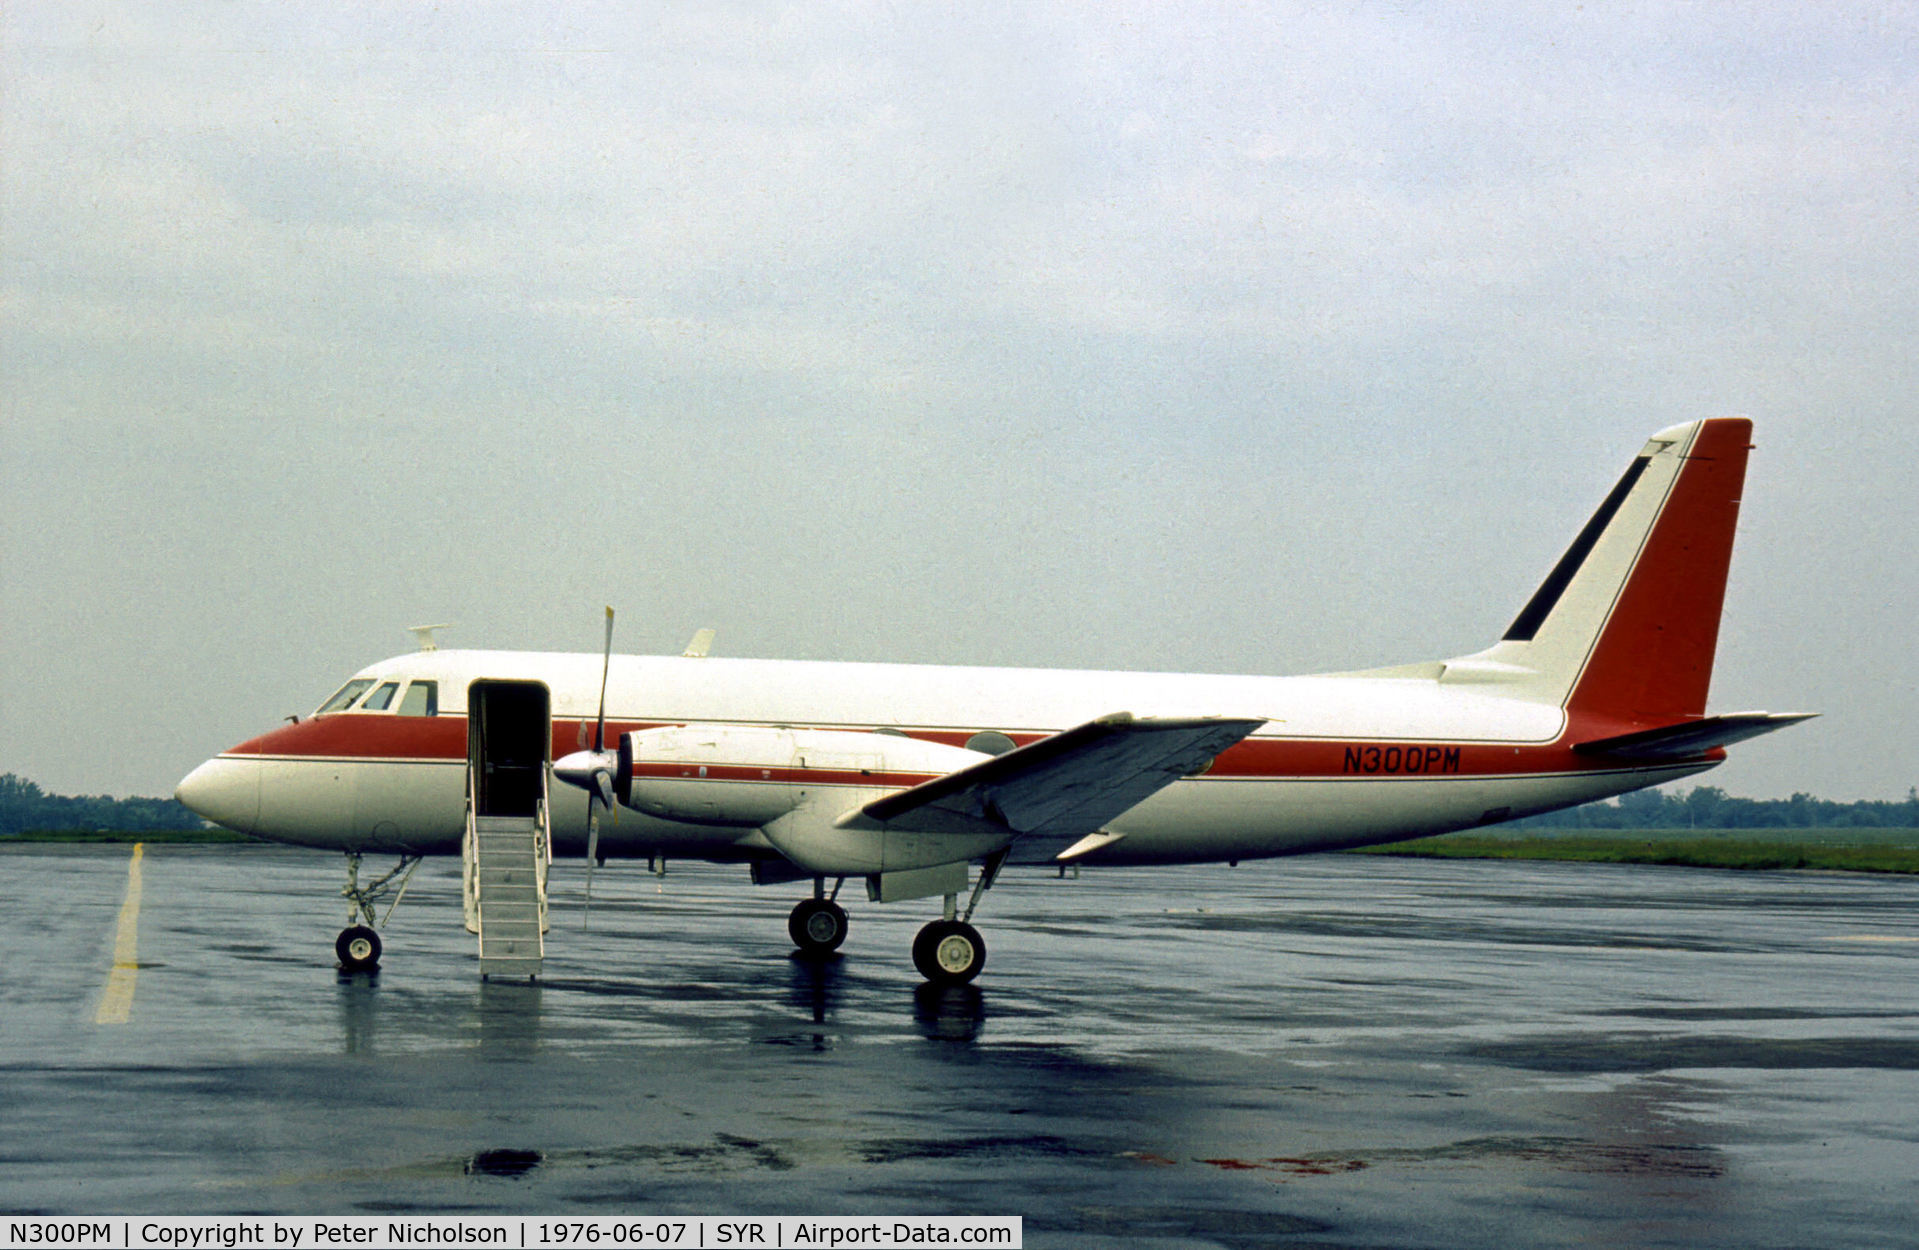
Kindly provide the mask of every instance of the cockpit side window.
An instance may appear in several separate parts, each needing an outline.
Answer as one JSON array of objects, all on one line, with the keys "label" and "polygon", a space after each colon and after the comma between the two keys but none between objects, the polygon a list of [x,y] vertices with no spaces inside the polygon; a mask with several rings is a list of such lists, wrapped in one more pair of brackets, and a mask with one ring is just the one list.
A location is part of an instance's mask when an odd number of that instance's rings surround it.
[{"label": "cockpit side window", "polygon": [[437,715],[437,682],[429,681],[413,681],[399,704],[398,714],[402,716],[422,716],[429,717]]},{"label": "cockpit side window", "polygon": [[356,678],[348,682],[319,708],[315,714],[319,715],[342,710],[373,684],[373,679],[362,679]]},{"label": "cockpit side window", "polygon": [[369,712],[385,711],[390,705],[399,687],[399,682],[385,682],[367,698],[360,710]]}]

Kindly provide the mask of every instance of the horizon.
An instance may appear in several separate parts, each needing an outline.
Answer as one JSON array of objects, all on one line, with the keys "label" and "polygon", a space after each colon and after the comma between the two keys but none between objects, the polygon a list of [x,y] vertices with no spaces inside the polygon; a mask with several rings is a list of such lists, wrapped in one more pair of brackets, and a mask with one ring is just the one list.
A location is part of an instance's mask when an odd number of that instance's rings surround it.
[{"label": "horizon", "polygon": [[1352,670],[1470,653],[1494,642],[1649,433],[1695,418],[1742,413],[1757,423],[1709,710],[1820,711],[1820,720],[1735,748],[1715,777],[1744,793],[1894,798],[1919,779],[1910,616],[1919,599],[1919,523],[1907,467],[1919,460],[1919,234],[1912,230],[1911,170],[1919,167],[1919,10],[1484,8],[997,5],[911,13],[854,3],[757,10],[180,3],[166,8],[40,0],[0,8],[0,569],[0,755],[62,790],[167,791],[197,763],[306,710],[424,621],[463,621],[455,640],[491,649],[598,650],[600,603],[619,604],[626,647],[673,654],[702,626],[730,656],[1279,675]]}]

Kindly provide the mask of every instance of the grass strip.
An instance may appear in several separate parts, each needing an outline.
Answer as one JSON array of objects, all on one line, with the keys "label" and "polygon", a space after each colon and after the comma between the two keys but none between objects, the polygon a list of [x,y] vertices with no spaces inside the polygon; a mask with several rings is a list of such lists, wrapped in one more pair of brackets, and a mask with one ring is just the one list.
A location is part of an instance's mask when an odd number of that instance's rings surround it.
[{"label": "grass strip", "polygon": [[261,840],[222,828],[200,830],[136,831],[94,831],[60,830],[26,831],[13,835],[0,836],[0,845],[11,843],[68,844],[117,844],[137,843],[160,844],[254,844]]},{"label": "grass strip", "polygon": [[1742,838],[1648,838],[1572,836],[1515,837],[1466,833],[1444,835],[1361,849],[1354,853],[1412,857],[1533,860],[1566,862],[1623,863],[1753,870],[1805,869],[1881,873],[1919,874],[1919,845],[1837,845],[1825,843]]}]

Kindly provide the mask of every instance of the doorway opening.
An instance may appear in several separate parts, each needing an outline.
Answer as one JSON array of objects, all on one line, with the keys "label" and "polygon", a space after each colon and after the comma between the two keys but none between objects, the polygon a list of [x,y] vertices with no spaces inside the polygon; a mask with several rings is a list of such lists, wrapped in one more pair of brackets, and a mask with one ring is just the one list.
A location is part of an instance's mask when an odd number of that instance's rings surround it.
[{"label": "doorway opening", "polygon": [[468,691],[469,762],[475,816],[535,817],[539,812],[551,747],[550,698],[546,685],[536,682],[485,680],[473,682]]}]

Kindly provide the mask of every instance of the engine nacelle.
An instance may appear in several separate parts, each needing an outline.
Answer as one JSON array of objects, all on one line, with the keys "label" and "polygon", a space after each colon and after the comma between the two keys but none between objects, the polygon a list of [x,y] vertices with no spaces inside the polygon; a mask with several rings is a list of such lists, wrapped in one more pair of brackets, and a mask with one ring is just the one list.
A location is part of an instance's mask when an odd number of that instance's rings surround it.
[{"label": "engine nacelle", "polygon": [[836,815],[883,794],[917,784],[983,758],[978,752],[888,734],[834,730],[801,730],[690,724],[626,734],[620,738],[615,790],[621,804],[659,818],[696,824],[761,827],[803,806],[821,806]]},{"label": "engine nacelle", "polygon": [[814,874],[837,876],[878,876],[915,872],[979,858],[1004,848],[1012,838],[1011,830],[976,834],[923,832],[893,829],[865,822],[855,809],[877,795],[871,792],[822,794],[818,801],[800,806],[762,829],[768,842],[794,863]]}]

